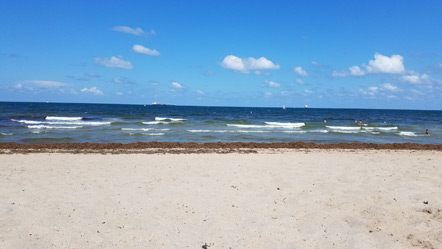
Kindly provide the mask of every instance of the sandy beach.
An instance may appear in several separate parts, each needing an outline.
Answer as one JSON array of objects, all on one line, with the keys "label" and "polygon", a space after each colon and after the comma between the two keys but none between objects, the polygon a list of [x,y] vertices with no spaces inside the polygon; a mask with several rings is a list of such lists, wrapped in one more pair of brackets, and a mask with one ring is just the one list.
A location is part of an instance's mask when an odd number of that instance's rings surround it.
[{"label": "sandy beach", "polygon": [[0,248],[242,248],[442,248],[442,152],[430,150],[400,150],[256,149],[257,153],[201,154],[102,154],[94,153],[84,154],[60,153],[0,154]]}]

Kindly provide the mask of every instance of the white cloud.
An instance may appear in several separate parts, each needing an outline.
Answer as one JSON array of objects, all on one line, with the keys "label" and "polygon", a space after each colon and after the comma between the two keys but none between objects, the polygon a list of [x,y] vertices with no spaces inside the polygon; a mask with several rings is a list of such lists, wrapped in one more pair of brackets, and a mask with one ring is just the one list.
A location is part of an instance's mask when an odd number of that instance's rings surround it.
[{"label": "white cloud", "polygon": [[302,67],[295,67],[293,70],[299,74],[300,76],[304,77],[308,76],[307,70],[306,72]]},{"label": "white cloud", "polygon": [[331,76],[334,77],[344,77],[348,76],[348,73],[344,71],[340,71],[340,72],[337,71],[333,71]]},{"label": "white cloud", "polygon": [[176,82],[172,82],[171,84],[173,88],[180,89],[184,88],[180,83]]},{"label": "white cloud", "polygon": [[370,87],[366,89],[359,89],[359,92],[360,94],[372,97],[374,97],[377,91],[377,87]]},{"label": "white cloud", "polygon": [[201,90],[197,90],[196,93],[196,94],[201,95],[205,95],[205,92]]},{"label": "white cloud", "polygon": [[382,88],[389,91],[396,91],[398,88],[395,86],[389,83],[386,83],[382,85]]},{"label": "white cloud", "polygon": [[265,84],[266,82],[267,86],[276,88],[280,87],[280,84],[272,81],[267,81],[266,79]]},{"label": "white cloud", "polygon": [[430,81],[429,75],[425,74],[420,75],[420,74],[413,71],[411,71],[409,75],[405,75],[401,76],[401,80],[406,82],[408,83],[415,84],[419,84]]},{"label": "white cloud", "polygon": [[272,97],[272,93],[268,92],[265,92],[264,94],[264,98],[268,98]]},{"label": "white cloud", "polygon": [[382,97],[385,98],[397,98],[396,96],[391,94],[391,92],[398,92],[399,90],[397,87],[389,83],[385,83],[380,86],[374,86],[368,87],[365,89],[360,88],[358,92],[362,95],[368,96],[370,98]]},{"label": "white cloud", "polygon": [[296,82],[297,83],[301,85],[305,84],[304,83],[302,79],[297,79]]},{"label": "white cloud", "polygon": [[269,60],[264,57],[261,57],[257,59],[252,57],[246,58],[240,58],[233,55],[229,55],[225,57],[221,63],[221,66],[232,70],[235,71],[248,74],[251,70],[262,70],[279,69],[280,67],[279,65],[275,65],[272,61]]},{"label": "white cloud", "polygon": [[[131,34],[135,35],[140,36],[146,33],[147,32],[143,31],[144,30],[138,27],[136,28],[132,28],[127,26],[116,26],[112,28],[115,31],[117,31]],[[152,29],[149,33],[153,35],[155,34],[155,31],[153,30]]]},{"label": "white cloud", "polygon": [[364,65],[365,66],[368,73],[375,73],[396,74],[401,74],[405,72],[405,68],[403,64],[403,57],[399,55],[393,55],[390,57],[382,55],[378,53],[375,53],[374,58],[375,56],[375,59],[369,61],[369,65],[368,66]]},{"label": "white cloud", "polygon": [[379,87],[374,86],[372,87],[368,87],[368,90],[372,92],[377,92],[378,88]]},{"label": "white cloud", "polygon": [[279,93],[283,96],[289,96],[292,94],[290,92],[286,91],[282,91]]},{"label": "white cloud", "polygon": [[79,91],[83,92],[88,93],[93,93],[95,95],[101,95],[104,93],[96,87],[90,87],[92,88],[87,89],[89,88],[84,88]]},{"label": "white cloud", "polygon": [[362,70],[359,66],[353,66],[349,67],[349,72],[345,71],[333,71],[331,77],[337,77],[358,76],[363,76],[369,74],[401,74],[405,73],[405,68],[403,64],[403,57],[399,55],[393,55],[390,57],[382,55],[378,53],[374,54],[375,59],[369,61],[369,65],[363,65],[367,71]]},{"label": "white cloud", "polygon": [[110,58],[100,57],[94,58],[94,62],[99,65],[102,65],[108,67],[114,68],[133,69],[133,66],[131,62],[123,60],[123,58],[121,57],[117,57],[113,56]]},{"label": "white cloud", "polygon": [[134,52],[147,55],[154,56],[159,56],[160,54],[157,50],[153,49],[153,50],[137,44],[133,46],[132,49]]},{"label": "white cloud", "polygon": [[31,84],[42,87],[58,87],[65,86],[66,84],[66,83],[55,81],[36,80],[35,80],[28,80],[20,82],[27,84],[25,83]]},{"label": "white cloud", "polygon": [[350,75],[357,76],[362,76],[366,74],[366,73],[357,66],[353,66],[349,68],[350,74]]},{"label": "white cloud", "polygon": [[308,89],[305,89],[304,92],[306,94],[310,94],[314,92]]}]

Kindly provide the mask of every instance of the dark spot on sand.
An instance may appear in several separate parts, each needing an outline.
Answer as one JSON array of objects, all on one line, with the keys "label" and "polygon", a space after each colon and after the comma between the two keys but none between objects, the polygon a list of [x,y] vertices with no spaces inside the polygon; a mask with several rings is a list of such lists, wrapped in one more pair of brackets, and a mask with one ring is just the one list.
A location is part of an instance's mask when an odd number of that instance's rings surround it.
[{"label": "dark spot on sand", "polygon": [[277,189],[278,190],[280,190],[279,186]]},{"label": "dark spot on sand", "polygon": [[432,210],[430,209],[423,209],[422,211],[429,214],[432,214]]},{"label": "dark spot on sand", "polygon": [[206,243],[203,245],[202,246],[203,249],[207,249],[208,247],[207,243]]},{"label": "dark spot on sand", "polygon": [[422,203],[427,204],[428,204],[428,201],[425,201]]}]

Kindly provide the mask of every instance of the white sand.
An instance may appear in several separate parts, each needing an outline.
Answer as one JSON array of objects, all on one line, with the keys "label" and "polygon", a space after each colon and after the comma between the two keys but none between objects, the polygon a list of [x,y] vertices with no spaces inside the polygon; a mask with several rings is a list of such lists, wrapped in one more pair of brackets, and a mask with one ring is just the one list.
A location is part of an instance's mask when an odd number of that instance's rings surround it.
[{"label": "white sand", "polygon": [[200,248],[207,243],[207,248],[435,248],[442,248],[442,152],[426,151],[285,151],[274,153],[247,154],[113,155],[88,154],[84,155],[58,154],[0,155],[0,248]]}]

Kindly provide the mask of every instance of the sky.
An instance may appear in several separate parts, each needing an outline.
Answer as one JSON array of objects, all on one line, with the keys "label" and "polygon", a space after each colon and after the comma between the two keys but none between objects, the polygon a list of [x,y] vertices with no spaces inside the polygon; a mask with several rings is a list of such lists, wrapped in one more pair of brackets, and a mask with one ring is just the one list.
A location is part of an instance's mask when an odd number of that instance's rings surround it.
[{"label": "sky", "polygon": [[442,109],[442,8],[442,1],[435,0],[371,1],[242,1],[238,0],[162,1],[64,1],[54,0],[40,1],[2,0],[0,4],[0,101],[147,104],[154,102],[178,105],[220,106],[281,107],[354,108],[397,109]]}]

